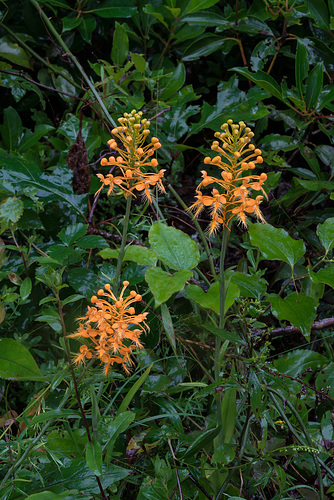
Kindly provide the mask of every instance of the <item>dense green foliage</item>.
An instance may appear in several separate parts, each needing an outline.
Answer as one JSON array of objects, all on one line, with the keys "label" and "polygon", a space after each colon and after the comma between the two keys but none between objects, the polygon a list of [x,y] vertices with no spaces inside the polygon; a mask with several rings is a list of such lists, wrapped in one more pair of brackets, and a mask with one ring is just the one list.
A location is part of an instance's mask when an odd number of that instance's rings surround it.
[{"label": "dense green foliage", "polygon": [[[0,74],[2,121],[0,128],[0,323],[0,500],[120,499],[156,500],[175,499],[333,499],[334,401],[333,297],[334,279],[334,210],[333,206],[334,144],[334,0],[151,0],[86,0],[74,2],[63,0],[7,0],[1,3],[0,46]],[[216,131],[229,119],[245,122],[254,132],[254,144],[261,149],[264,162],[254,173],[266,172],[266,200],[260,205],[267,225],[250,218],[248,231],[234,220],[231,230],[204,235],[209,216],[204,210],[197,221],[187,209],[193,202],[204,166],[203,157],[213,155],[210,148]],[[142,298],[135,313],[147,312],[148,333],[140,338],[145,348],[134,351],[131,374],[114,364],[105,377],[102,366],[94,359],[73,366],[80,344],[72,337],[92,298],[107,283],[119,290],[119,273]],[[152,201],[131,195],[132,207],[119,189],[107,197],[97,176],[111,171],[99,161],[112,154],[107,144],[120,116],[134,109],[142,111],[162,146],[157,152],[166,193],[156,192]]]}]

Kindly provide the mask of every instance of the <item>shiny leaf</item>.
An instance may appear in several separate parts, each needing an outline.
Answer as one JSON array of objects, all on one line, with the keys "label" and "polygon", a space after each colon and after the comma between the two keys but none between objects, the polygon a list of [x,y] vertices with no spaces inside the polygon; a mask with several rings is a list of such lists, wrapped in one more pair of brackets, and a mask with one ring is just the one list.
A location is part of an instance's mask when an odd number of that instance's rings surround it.
[{"label": "shiny leaf", "polygon": [[2,338],[0,341],[0,377],[9,380],[35,380],[43,377],[43,375],[29,351],[20,343],[12,339],[6,338]]},{"label": "shiny leaf", "polygon": [[165,302],[175,293],[183,289],[185,284],[192,276],[192,272],[187,270],[182,270],[176,272],[172,275],[164,271],[160,268],[154,268],[148,269],[145,275],[145,278],[155,299],[156,306],[158,306]]}]

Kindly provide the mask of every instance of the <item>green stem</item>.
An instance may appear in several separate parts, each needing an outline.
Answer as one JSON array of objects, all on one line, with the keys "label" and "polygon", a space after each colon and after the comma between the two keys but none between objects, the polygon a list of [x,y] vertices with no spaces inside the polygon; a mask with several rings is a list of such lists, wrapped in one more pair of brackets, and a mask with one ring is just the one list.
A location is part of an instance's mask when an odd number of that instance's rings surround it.
[{"label": "green stem", "polygon": [[[230,231],[229,227],[224,227],[222,234],[222,238],[220,258],[220,277],[219,281],[220,299],[219,329],[223,329],[225,322],[225,298],[226,294],[225,279],[225,274],[224,270],[225,266],[225,259],[227,250]],[[214,371],[215,382],[219,385],[220,361],[221,339],[217,334],[215,342]],[[221,426],[221,430],[218,436],[218,446],[223,443],[223,429],[221,401],[220,395],[218,392],[215,396],[217,407],[217,422],[218,426]]]},{"label": "green stem", "polygon": [[[290,423],[283,410],[276,399],[274,395],[278,396],[289,408],[298,422],[306,438],[307,444],[310,448],[315,448],[310,437],[299,414],[291,403],[282,395],[278,391],[268,388],[269,394],[275,406],[284,420],[287,425],[289,429],[301,444],[305,447],[305,444],[296,433]],[[310,452],[314,461],[316,469],[319,484],[320,494],[320,500],[325,500],[323,482],[318,458],[314,452],[310,450]]]},{"label": "green stem", "polygon": [[109,122],[113,127],[117,126],[108,111],[101,98],[99,93],[96,89],[80,64],[78,60],[72,53],[56,30],[53,25],[36,0],[30,0],[30,1],[38,11],[43,19],[43,21],[49,30],[55,38],[57,42],[62,48],[71,60],[80,73],[99,104],[105,116]]},{"label": "green stem", "polygon": [[120,281],[121,269],[125,253],[126,242],[127,238],[127,234],[129,221],[131,208],[132,196],[128,196],[126,205],[126,209],[123,226],[123,231],[121,245],[117,263],[116,272],[114,280],[115,285],[114,290],[115,295],[117,296],[120,285]]},{"label": "green stem", "polygon": [[[69,343],[64,319],[62,306],[58,291],[55,291],[55,295],[57,300],[58,306],[59,314],[61,321],[63,335],[66,353],[68,361],[70,371],[72,378],[77,401],[81,415],[83,420],[87,435],[88,440],[92,445],[92,440],[88,423],[84,410],[82,406],[76,378],[71,358],[70,353]],[[107,500],[101,481],[99,477],[95,475],[95,478],[99,488],[103,500]]]},{"label": "green stem", "polygon": [[[210,269],[211,273],[214,278],[216,277],[216,272],[215,270],[213,257],[208,245],[207,240],[202,230],[200,225],[195,217],[192,217],[195,226],[199,234],[209,261]],[[187,205],[186,205],[182,199],[171,185],[169,184],[168,188],[176,199],[183,209],[187,211],[188,209]]]}]

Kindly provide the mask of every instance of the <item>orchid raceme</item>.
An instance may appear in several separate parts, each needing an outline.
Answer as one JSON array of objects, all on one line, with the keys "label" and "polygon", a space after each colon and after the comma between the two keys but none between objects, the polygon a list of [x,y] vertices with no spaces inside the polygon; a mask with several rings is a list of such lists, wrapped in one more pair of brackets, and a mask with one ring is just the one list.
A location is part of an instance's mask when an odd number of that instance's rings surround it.
[{"label": "orchid raceme", "polygon": [[[133,110],[131,113],[124,113],[123,117],[118,119],[120,125],[112,130],[113,138],[108,141],[108,144],[112,150],[116,152],[115,156],[101,159],[101,166],[110,166],[116,170],[117,175],[110,173],[105,176],[101,174],[97,174],[102,183],[102,185],[98,192],[105,186],[108,186],[108,194],[109,196],[116,186],[123,191],[126,197],[134,195],[133,191],[136,190],[142,193],[144,197],[151,202],[152,198],[151,188],[157,186],[161,192],[165,192],[162,182],[162,178],[164,174],[165,170],[162,169],[158,172],[147,171],[147,168],[154,168],[158,167],[158,162],[156,158],[151,158],[161,145],[157,137],[152,137],[150,142],[145,145],[145,141],[150,133],[149,127],[151,123],[146,119],[142,117],[142,112]],[[117,140],[122,144],[123,148],[119,147]]]},{"label": "orchid raceme", "polygon": [[[211,149],[218,154],[214,158],[206,157],[203,163],[220,168],[220,178],[209,175],[206,170],[202,170],[202,180],[196,190],[196,201],[188,209],[193,212],[196,218],[206,206],[210,212],[211,220],[209,227],[209,234],[215,233],[220,226],[228,227],[231,220],[235,217],[243,226],[247,228],[247,216],[252,214],[262,221],[265,222],[259,207],[266,194],[262,186],[268,177],[264,172],[259,175],[244,175],[247,171],[255,169],[256,164],[264,163],[260,151],[250,142],[254,135],[250,128],[243,122],[234,125],[233,120],[229,120],[220,127],[224,131],[215,133],[217,140],[212,143]],[[202,188],[215,184],[209,195],[203,194]],[[263,195],[259,194],[254,199],[251,195],[252,191],[260,191]]]},{"label": "orchid raceme", "polygon": [[140,339],[140,335],[149,330],[145,320],[148,313],[136,314],[135,309],[131,304],[141,301],[142,297],[134,291],[130,291],[129,295],[124,299],[124,292],[130,283],[124,280],[122,290],[118,298],[112,293],[110,285],[106,284],[103,289],[98,290],[97,296],[92,296],[91,301],[94,307],[89,307],[86,316],[79,318],[81,322],[77,332],[68,336],[74,338],[81,338],[88,339],[88,345],[84,344],[80,346],[80,352],[73,362],[78,363],[88,359],[97,358],[104,364],[104,373],[106,376],[110,368],[115,363],[121,364],[126,372],[129,373],[128,367],[133,363],[130,356],[132,352],[135,348],[143,348]]}]

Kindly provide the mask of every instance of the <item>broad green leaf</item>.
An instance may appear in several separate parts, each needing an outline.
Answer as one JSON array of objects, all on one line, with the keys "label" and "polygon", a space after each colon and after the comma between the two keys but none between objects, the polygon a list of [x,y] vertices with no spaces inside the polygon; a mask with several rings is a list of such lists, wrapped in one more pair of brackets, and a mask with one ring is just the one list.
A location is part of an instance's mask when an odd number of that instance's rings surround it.
[{"label": "broad green leaf", "polygon": [[209,8],[217,4],[219,0],[191,0],[186,9],[186,13],[188,14]]},{"label": "broad green leaf", "polygon": [[305,189],[308,191],[319,191],[323,190],[332,191],[334,187],[334,182],[329,181],[311,180],[306,180],[298,178],[296,181],[299,184]]},{"label": "broad green leaf", "polygon": [[41,138],[46,136],[48,132],[55,129],[56,128],[50,125],[44,124],[42,125],[37,125],[34,132],[28,135],[26,131],[25,135],[22,138],[18,146],[17,151],[21,153],[26,151],[36,145]]},{"label": "broad green leaf", "polygon": [[307,340],[310,340],[311,327],[317,315],[316,310],[315,301],[311,298],[299,293],[294,292],[283,299],[275,294],[269,294],[268,299],[272,306],[272,313],[280,320],[287,320],[294,326],[298,328]]},{"label": "broad green leaf", "polygon": [[328,218],[323,224],[319,224],[317,227],[317,234],[322,244],[326,251],[327,255],[328,251],[334,248],[334,218]]},{"label": "broad green leaf", "polygon": [[194,41],[190,43],[188,47],[184,51],[182,59],[184,61],[191,61],[196,60],[200,57],[208,56],[208,55],[219,50],[225,53],[229,53],[232,47],[237,44],[237,42],[228,38],[213,34],[206,33],[198,38]]},{"label": "broad green leaf", "polygon": [[145,59],[142,54],[134,53],[130,52],[131,58],[135,66],[136,70],[140,72],[141,73],[145,73],[146,63]]},{"label": "broad green leaf", "polygon": [[116,416],[117,416],[126,411],[136,393],[141,387],[145,381],[149,374],[152,368],[153,364],[154,363],[152,363],[139,378],[131,387],[131,388],[127,393],[118,409]]},{"label": "broad green leaf", "polygon": [[70,30],[74,29],[80,25],[82,21],[82,17],[80,16],[71,16],[69,15],[62,18],[63,29],[62,32],[70,31]]},{"label": "broad green leaf", "polygon": [[0,57],[2,57],[17,65],[30,69],[32,69],[31,58],[30,54],[21,47],[16,43],[8,41],[7,37],[0,38]]},{"label": "broad green leaf", "polygon": [[87,15],[89,16],[82,16],[82,21],[78,28],[78,30],[80,34],[84,41],[90,44],[93,31],[96,29],[96,21],[95,17],[91,16]]},{"label": "broad green leaf", "polygon": [[0,324],[2,323],[5,317],[6,313],[5,308],[3,302],[0,302]]},{"label": "broad green leaf", "polygon": [[265,259],[274,260],[281,260],[289,264],[292,269],[297,262],[302,258],[305,252],[305,247],[303,241],[293,239],[285,230],[276,228],[268,224],[255,223],[251,225],[249,228],[250,239],[252,244],[259,247],[261,252]]},{"label": "broad green leaf", "polygon": [[5,147],[10,151],[16,151],[16,150],[21,139],[23,133],[23,129],[21,119],[19,113],[11,106],[3,110],[4,123],[0,127],[2,138],[4,142]]},{"label": "broad green leaf", "polygon": [[73,267],[68,270],[67,279],[70,286],[79,294],[83,294],[87,299],[96,294],[97,291],[103,284],[93,272],[92,270],[81,267],[75,268]]},{"label": "broad green leaf", "polygon": [[126,431],[131,424],[135,418],[136,414],[130,411],[126,411],[118,414],[109,424],[105,417],[99,421],[101,423],[105,422],[107,426],[108,440],[106,444],[104,445],[103,450],[104,452],[106,449],[106,461],[111,458],[112,451],[117,438],[124,432]]},{"label": "broad green leaf", "polygon": [[296,86],[299,92],[299,97],[302,98],[304,92],[303,89],[303,82],[307,76],[309,68],[308,57],[308,53],[306,48],[299,38],[297,41],[297,47],[295,63],[295,72]]},{"label": "broad green leaf", "polygon": [[159,94],[159,98],[162,100],[167,100],[173,96],[184,84],[186,76],[185,68],[183,63],[179,63],[179,64],[175,69],[170,77],[160,79],[161,92]]},{"label": "broad green leaf", "polygon": [[217,428],[206,430],[208,431],[201,432],[199,436],[195,438],[195,439],[191,444],[188,449],[181,458],[183,459],[189,456],[194,457],[195,457],[198,452],[203,448],[208,445],[212,443],[214,438],[217,436],[220,431],[220,427],[215,427]]},{"label": "broad green leaf", "polygon": [[143,9],[143,12],[147,14],[151,15],[161,23],[168,29],[168,25],[164,18],[164,16],[161,11],[161,8],[159,12],[159,7],[148,3],[148,5],[147,3]]},{"label": "broad green leaf", "polygon": [[77,240],[87,234],[86,233],[88,228],[88,224],[79,223],[71,225],[68,225],[60,231],[57,235],[66,246],[70,246],[71,245]]},{"label": "broad green leaf", "polygon": [[155,222],[151,227],[149,234],[149,240],[152,250],[156,253],[158,258],[171,268],[175,270],[193,269],[199,262],[199,252],[196,243],[185,233],[175,228],[159,222]]},{"label": "broad green leaf", "polygon": [[330,31],[330,22],[329,15],[326,4],[324,0],[306,0],[306,4],[312,16],[316,21],[321,28],[327,31]]},{"label": "broad green leaf", "polygon": [[175,355],[177,355],[176,348],[176,344],[175,333],[173,324],[172,320],[168,307],[164,302],[161,306],[161,311],[163,324],[165,332],[167,336],[169,342],[173,350]]},{"label": "broad green leaf", "polygon": [[224,390],[223,398],[221,403],[222,411],[222,425],[223,443],[231,443],[234,433],[235,426],[236,420],[236,396],[237,392],[235,388],[228,388]]},{"label": "broad green leaf", "polygon": [[324,356],[317,352],[311,350],[303,349],[298,349],[290,352],[282,356],[274,361],[274,366],[278,371],[295,377],[300,376],[304,373],[310,368],[314,371],[316,371],[324,365],[328,363],[328,359]]},{"label": "broad green leaf", "polygon": [[[200,287],[196,285],[188,285],[185,290],[188,298],[195,301],[203,307],[211,309],[218,314],[220,313],[220,298],[219,283],[215,281],[210,287],[208,291],[206,292]],[[239,297],[240,293],[238,286],[234,283],[230,282],[227,287],[226,291],[225,304],[225,313],[234,302],[235,298]]]},{"label": "broad green leaf", "polygon": [[319,271],[317,273],[310,270],[309,269],[309,273],[314,283],[324,283],[334,288],[334,263],[323,268]]},{"label": "broad green leaf", "polygon": [[76,246],[83,249],[108,248],[109,248],[109,246],[105,239],[101,236],[97,235],[89,235],[81,238],[76,242]]},{"label": "broad green leaf", "polygon": [[99,6],[98,8],[91,9],[90,12],[102,18],[112,19],[115,18],[129,18],[137,13],[137,7],[132,7],[133,3],[132,0],[125,0],[122,2],[122,6],[115,6],[115,0],[104,0]]},{"label": "broad green leaf", "polygon": [[124,27],[116,21],[116,26],[113,37],[113,43],[111,53],[111,57],[114,63],[118,66],[122,66],[126,60],[129,52],[129,41],[127,33]]},{"label": "broad green leaf", "polygon": [[62,305],[63,306],[64,306],[70,303],[73,303],[77,301],[83,299],[81,298],[86,298],[82,295],[78,294],[74,294],[61,301]]},{"label": "broad green leaf", "polygon": [[[96,481],[96,476],[89,468],[85,460],[81,458],[75,458],[67,461],[65,466],[61,465],[56,467],[54,461],[48,464],[43,467],[43,479],[50,490],[63,491],[66,489],[71,490],[77,490],[84,493],[86,498],[95,498],[99,496],[100,491]],[[103,490],[106,491],[110,487],[114,489],[118,482],[124,480],[132,471],[110,464],[103,464],[102,475],[100,479]],[[28,487],[31,492],[41,487],[40,479],[32,478]],[[73,498],[79,498],[81,495],[77,495]]]},{"label": "broad green leaf", "polygon": [[26,277],[23,281],[20,286],[20,293],[22,300],[24,300],[29,297],[30,294],[32,289],[32,282],[30,278],[28,277]]},{"label": "broad green leaf", "polygon": [[186,22],[192,26],[214,27],[214,28],[219,27],[223,28],[226,27],[230,27],[231,23],[222,16],[214,12],[208,11],[202,11],[200,12],[189,14],[188,11],[184,17],[182,17],[182,22]]},{"label": "broad green leaf", "polygon": [[85,457],[86,455],[86,460],[87,464],[90,469],[96,476],[101,477],[102,475],[102,448],[99,442],[95,440],[87,443],[86,452]]},{"label": "broad green leaf", "polygon": [[18,222],[23,213],[24,207],[23,201],[21,199],[14,197],[10,197],[12,198],[7,198],[0,203],[0,222],[1,226],[0,230],[2,232],[11,227],[11,224]]},{"label": "broad green leaf", "polygon": [[192,276],[192,272],[189,270],[183,270],[175,272],[173,275],[170,274],[157,267],[152,267],[146,271],[145,278],[155,299],[156,308],[157,307],[168,300],[173,294],[183,289],[185,284]]},{"label": "broad green leaf", "polygon": [[46,490],[45,491],[38,493],[33,494],[28,496],[29,497],[25,497],[25,500],[61,500],[69,496],[71,492],[68,490],[60,494],[53,493],[52,491]]},{"label": "broad green leaf", "polygon": [[323,75],[324,69],[323,64],[324,63],[320,62],[313,68],[308,77],[306,81],[305,100],[307,110],[314,109],[323,85]]},{"label": "broad green leaf", "polygon": [[253,276],[247,275],[240,272],[234,271],[226,275],[230,277],[231,282],[236,284],[239,288],[241,297],[251,297],[261,299],[266,292],[267,288],[267,284],[265,280],[257,276]]},{"label": "broad green leaf", "polygon": [[0,340],[0,377],[6,380],[35,380],[43,377],[43,375],[29,351],[20,343],[12,339],[4,338]]},{"label": "broad green leaf", "polygon": [[260,70],[255,73],[250,72],[247,68],[234,67],[235,68],[230,69],[244,76],[267,91],[275,97],[280,100],[286,104],[288,104],[285,98],[284,98],[280,87],[273,77],[264,72]]}]

